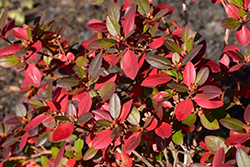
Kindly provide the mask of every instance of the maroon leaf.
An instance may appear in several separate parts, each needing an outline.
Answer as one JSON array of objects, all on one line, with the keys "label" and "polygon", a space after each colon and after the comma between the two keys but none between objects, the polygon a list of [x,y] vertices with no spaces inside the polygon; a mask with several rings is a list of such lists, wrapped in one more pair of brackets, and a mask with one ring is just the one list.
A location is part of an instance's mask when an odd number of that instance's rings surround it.
[{"label": "maroon leaf", "polygon": [[192,62],[188,62],[185,67],[184,71],[183,72],[183,83],[187,85],[189,88],[195,81],[196,77],[196,73],[194,65],[193,66]]},{"label": "maroon leaf", "polygon": [[239,62],[239,61],[243,62],[244,60],[244,58],[240,56],[237,52],[229,50],[229,51],[226,52],[226,54],[230,57],[231,57],[234,62]]},{"label": "maroon leaf", "polygon": [[5,55],[9,55],[13,54],[17,52],[21,49],[23,48],[23,46],[19,44],[14,44],[10,45],[6,47],[2,47],[0,50],[0,57]]},{"label": "maroon leaf", "polygon": [[204,108],[211,109],[218,108],[222,106],[223,106],[224,103],[218,98],[214,98],[216,99],[207,100],[203,99],[193,99],[198,105]]},{"label": "maroon leaf", "polygon": [[198,45],[194,47],[191,51],[186,54],[182,60],[181,64],[184,65],[188,63],[188,62],[193,60],[194,57],[198,55],[198,53],[203,49],[201,48],[206,47],[202,44],[198,44]]},{"label": "maroon leaf", "polygon": [[159,136],[161,137],[168,138],[172,135],[172,128],[168,123],[164,122],[162,122],[162,124],[158,127],[155,129],[155,133]]},{"label": "maroon leaf", "polygon": [[59,164],[63,156],[66,144],[66,143],[62,146],[61,147],[58,153],[54,163],[54,167],[57,167]]},{"label": "maroon leaf", "polygon": [[137,58],[135,54],[132,50],[127,50],[127,51],[124,55],[123,59],[122,60],[122,65],[124,73],[131,79],[134,80],[137,74],[139,69],[138,62]]},{"label": "maroon leaf", "polygon": [[71,123],[67,123],[63,124],[57,127],[53,133],[52,138],[52,139],[54,142],[58,142],[63,140],[67,138],[71,135],[72,135],[72,134],[74,130],[74,125]]},{"label": "maroon leaf", "polygon": [[209,68],[207,67],[205,67],[201,69],[197,74],[195,83],[197,83],[199,85],[203,85],[205,83],[209,76]]},{"label": "maroon leaf", "polygon": [[152,38],[152,41],[147,45],[152,49],[156,49],[160,47],[161,47],[164,42],[165,38],[162,36],[158,37],[156,37]]},{"label": "maroon leaf", "polygon": [[202,87],[197,91],[202,91],[201,93],[197,93],[195,97],[192,99],[204,99],[209,100],[214,98],[217,97],[223,93],[221,92],[220,88],[217,87],[212,85],[207,85]]},{"label": "maroon leaf", "polygon": [[92,105],[92,99],[87,93],[80,101],[78,105],[78,112],[77,116],[79,117],[83,114],[87,112],[89,112],[90,109]]},{"label": "maroon leaf", "polygon": [[113,73],[110,74],[104,77],[102,76],[101,75],[95,84],[95,90],[100,90],[103,85],[107,82],[115,82],[117,77],[117,74]]},{"label": "maroon leaf", "polygon": [[171,76],[164,74],[153,74],[155,75],[151,75],[144,79],[142,83],[141,82],[141,86],[152,87],[163,84],[170,81],[172,79]]},{"label": "maroon leaf", "polygon": [[250,39],[250,33],[247,27],[243,25],[241,25],[237,30],[235,34],[237,40],[240,45],[245,46],[249,43]]},{"label": "maroon leaf", "polygon": [[112,131],[113,130],[102,130],[104,131],[100,131],[95,137],[92,142],[94,148],[98,149],[102,149],[107,147],[108,146],[109,146],[113,139],[110,136],[110,135]]},{"label": "maroon leaf", "polygon": [[134,150],[140,143],[141,139],[141,133],[139,132],[135,132],[137,133],[132,134],[128,139],[124,141],[123,151],[127,154],[128,154]]},{"label": "maroon leaf", "polygon": [[26,131],[30,130],[36,127],[46,119],[49,115],[50,114],[41,114],[31,120],[25,127],[23,130]]},{"label": "maroon leaf", "polygon": [[153,14],[154,16],[160,11],[164,9],[168,9],[168,12],[165,14],[170,14],[174,12],[175,8],[171,6],[164,4],[159,4],[161,5],[157,5],[154,9]]},{"label": "maroon leaf", "polygon": [[12,33],[15,37],[23,39],[27,41],[29,40],[27,33],[27,29],[19,27],[15,27],[17,28],[13,29]]},{"label": "maroon leaf", "polygon": [[226,145],[234,145],[241,144],[245,142],[249,139],[250,135],[250,134],[236,134],[234,135],[233,135],[227,138],[225,142]]},{"label": "maroon leaf", "polygon": [[10,20],[4,27],[2,30],[2,32],[1,32],[3,36],[7,37],[9,33],[10,33],[12,29],[15,25],[15,20]]},{"label": "maroon leaf", "polygon": [[175,113],[177,120],[181,121],[182,120],[189,116],[193,110],[193,102],[191,100],[187,99],[185,100],[184,100],[177,104],[175,111]]},{"label": "maroon leaf", "polygon": [[123,30],[124,36],[126,37],[129,32],[134,28],[135,18],[136,5],[134,4],[135,5],[131,5],[129,9],[126,13],[124,17]]},{"label": "maroon leaf", "polygon": [[224,164],[225,158],[225,154],[224,147],[221,147],[216,153],[213,160],[213,164],[212,167],[221,167],[222,164]]},{"label": "maroon leaf", "polygon": [[29,64],[27,69],[25,71],[25,76],[27,80],[31,85],[35,87],[39,87],[41,83],[41,80],[42,76],[39,70],[35,65],[31,64]]},{"label": "maroon leaf", "polygon": [[107,120],[111,122],[113,121],[111,120],[113,120],[108,112],[104,110],[93,110],[92,113],[96,116],[94,117],[96,121],[101,120]]},{"label": "maroon leaf", "polygon": [[227,4],[225,7],[225,11],[230,18],[235,18],[236,19],[240,18],[238,14],[238,7],[234,6],[236,5],[231,4]]},{"label": "maroon leaf", "polygon": [[9,118],[5,120],[4,119],[4,124],[8,126],[14,126],[22,124],[22,122],[19,117],[15,117],[17,116]]},{"label": "maroon leaf", "polygon": [[129,113],[133,102],[133,99],[130,100],[123,104],[122,108],[121,113],[118,119],[120,121],[118,122],[123,122],[125,120]]},{"label": "maroon leaf", "polygon": [[244,114],[244,119],[247,124],[249,124],[250,122],[250,103],[246,108]]}]

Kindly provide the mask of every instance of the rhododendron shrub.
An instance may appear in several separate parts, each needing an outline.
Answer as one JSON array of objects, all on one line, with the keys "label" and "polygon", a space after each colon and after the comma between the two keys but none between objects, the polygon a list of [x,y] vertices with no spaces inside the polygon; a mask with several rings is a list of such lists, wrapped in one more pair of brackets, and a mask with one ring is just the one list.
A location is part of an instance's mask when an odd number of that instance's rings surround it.
[{"label": "rhododendron shrub", "polygon": [[[138,0],[131,2],[127,0],[121,6],[115,1],[110,3],[106,11],[106,15],[103,20],[91,19],[86,27],[94,31],[92,35],[77,48],[71,41],[62,36],[62,27],[57,27],[54,31],[50,28],[55,21],[44,23],[45,12],[33,26],[25,24],[21,27],[16,27],[13,20],[6,23],[8,8],[4,12],[0,20],[1,39],[7,42],[8,46],[0,48],[0,65],[7,68],[11,67],[17,71],[24,71],[25,77],[20,86],[25,94],[23,100],[16,104],[14,114],[6,114],[0,125],[1,165],[38,166],[104,166],[175,166],[180,165],[184,166],[199,167],[206,165],[216,167],[222,166],[229,167],[234,166],[245,167],[250,165],[249,152],[249,142],[250,104],[241,101],[248,99],[250,90],[248,70],[250,61],[249,32],[250,18],[249,20],[250,0],[223,0],[225,11],[229,17],[222,20],[222,27],[229,29],[236,29],[236,38],[239,44],[247,47],[247,52],[242,51],[235,45],[226,45],[220,57],[219,64],[205,57],[206,51],[206,41],[188,24],[181,28],[173,20],[170,26],[164,17],[173,13],[176,9],[166,4],[162,4],[155,6],[148,0]],[[237,105],[245,115],[230,115],[230,111]],[[16,38],[15,42],[8,39],[11,33]],[[232,83],[230,88],[224,85],[229,79]],[[93,4],[97,4],[103,1],[89,0]],[[216,4],[221,1],[211,1]],[[202,151],[198,152],[198,146]]]}]

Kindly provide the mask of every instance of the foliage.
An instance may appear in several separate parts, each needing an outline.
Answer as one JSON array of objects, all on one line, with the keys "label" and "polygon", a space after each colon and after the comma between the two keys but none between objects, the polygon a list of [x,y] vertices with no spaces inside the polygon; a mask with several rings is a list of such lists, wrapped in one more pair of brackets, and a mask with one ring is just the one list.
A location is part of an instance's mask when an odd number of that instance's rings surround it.
[{"label": "foliage", "polygon": [[[249,77],[245,71],[249,68],[250,54],[250,48],[249,44],[250,36],[248,28],[250,21],[249,17],[250,5],[250,0],[230,0],[222,2],[229,17],[222,21],[222,27],[229,29],[237,29],[235,35],[239,45],[248,46],[247,53],[242,53],[236,45],[226,45],[220,58],[219,65],[213,61],[205,58],[206,48],[206,43],[197,32],[193,31],[190,25],[180,28],[173,20],[170,26],[163,17],[174,12],[175,8],[164,4],[153,6],[150,0],[137,0],[131,4],[129,0],[119,6],[115,1],[109,4],[104,21],[93,19],[88,22],[88,28],[94,31],[87,41],[83,41],[78,49],[74,48],[74,44],[61,36],[62,28],[58,27],[54,30],[50,29],[54,21],[44,24],[45,12],[33,26],[25,25],[16,28],[13,20],[6,22],[9,9],[6,9],[0,20],[1,38],[10,44],[0,49],[0,65],[7,68],[11,67],[18,71],[24,71],[25,78],[20,86],[25,94],[24,100],[16,104],[15,114],[6,115],[0,124],[0,143],[3,161],[1,165],[37,166],[35,159],[39,157],[39,163],[45,166],[122,166],[134,166],[141,164],[148,166],[175,166],[179,165],[195,167],[209,165],[214,167],[225,166],[229,167],[233,166],[244,167],[250,165],[249,152],[249,142],[250,104],[242,102],[249,98],[250,86],[248,81]],[[196,142],[206,150],[198,160],[193,157],[198,155],[194,146]],[[245,111],[243,116],[230,114],[230,110],[236,106]],[[10,32],[17,38],[14,42],[9,39]],[[98,0],[90,0],[91,3],[97,4],[103,2]],[[232,83],[229,89],[225,84],[229,79]],[[16,148],[25,155],[15,155]],[[197,136],[202,135],[199,139],[190,134]],[[221,1],[211,1],[216,4]]]}]

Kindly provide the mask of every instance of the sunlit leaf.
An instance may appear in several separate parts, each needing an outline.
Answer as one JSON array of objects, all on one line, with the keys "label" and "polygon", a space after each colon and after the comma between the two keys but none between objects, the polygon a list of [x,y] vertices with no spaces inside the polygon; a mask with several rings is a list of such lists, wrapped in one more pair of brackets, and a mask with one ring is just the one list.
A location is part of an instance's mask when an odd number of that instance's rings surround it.
[{"label": "sunlit leaf", "polygon": [[161,137],[168,138],[172,135],[172,128],[168,123],[164,122],[162,122],[160,126],[155,129],[155,133],[159,136]]},{"label": "sunlit leaf", "polygon": [[112,96],[115,91],[116,87],[116,84],[113,82],[106,82],[102,87],[100,91],[100,94],[99,94],[101,97],[103,102],[107,100]]},{"label": "sunlit leaf", "polygon": [[176,131],[172,136],[172,139],[175,144],[179,145],[183,144],[183,135],[181,131],[182,130],[180,130]]},{"label": "sunlit leaf", "polygon": [[209,114],[205,114],[203,113],[200,117],[201,122],[203,126],[207,129],[212,130],[216,130],[220,128],[219,125],[218,121],[213,116]]},{"label": "sunlit leaf", "polygon": [[127,154],[131,152],[140,144],[141,138],[141,133],[139,132],[137,132],[133,134],[126,140],[125,141],[123,147],[123,151]]},{"label": "sunlit leaf", "polygon": [[120,35],[120,27],[117,21],[114,17],[110,16],[107,16],[106,23],[108,30],[109,31],[111,35],[115,36]]},{"label": "sunlit leaf", "polygon": [[52,140],[55,142],[58,142],[63,140],[67,138],[71,135],[72,135],[72,134],[74,130],[74,125],[71,123],[65,123],[57,127],[54,131],[52,136]]},{"label": "sunlit leaf", "polygon": [[208,149],[211,153],[216,154],[217,150],[218,151],[222,146],[226,152],[227,150],[227,149],[226,145],[225,145],[223,140],[220,138],[216,136],[211,136],[209,135],[205,137],[205,142]]},{"label": "sunlit leaf", "polygon": [[193,110],[193,102],[189,99],[185,99],[187,100],[184,100],[177,104],[177,105],[175,109],[175,114],[178,121],[180,121],[186,118],[190,115]]},{"label": "sunlit leaf", "polygon": [[117,94],[113,94],[110,99],[109,104],[110,115],[115,119],[119,117],[121,110],[121,104],[119,96]]},{"label": "sunlit leaf", "polygon": [[148,0],[136,0],[136,4],[138,5],[138,11],[141,15],[145,15],[145,14],[149,13],[150,9],[150,4],[149,6]]},{"label": "sunlit leaf", "polygon": [[124,72],[130,79],[134,80],[137,74],[139,69],[138,62],[137,58],[135,54],[132,50],[127,50],[122,60],[122,67]]},{"label": "sunlit leaf", "polygon": [[5,56],[1,56],[0,59],[0,66],[8,68],[9,67],[10,67],[14,66],[18,64],[20,60],[18,59],[20,58],[15,55],[3,55]]},{"label": "sunlit leaf", "polygon": [[239,147],[236,152],[236,156],[237,164],[239,167],[248,167],[250,163],[250,159],[248,155],[243,149]]},{"label": "sunlit leaf", "polygon": [[127,118],[127,121],[132,124],[136,125],[140,123],[140,113],[136,107],[133,107],[131,112],[130,113]]},{"label": "sunlit leaf", "polygon": [[222,125],[231,130],[240,130],[244,128],[244,124],[239,120],[235,118],[223,118],[219,120]]},{"label": "sunlit leaf", "polygon": [[93,158],[96,154],[98,151],[99,150],[93,147],[92,147],[90,148],[86,151],[86,152],[83,157],[83,160],[86,161]]},{"label": "sunlit leaf", "polygon": [[110,130],[102,130],[104,131],[100,131],[95,137],[92,142],[94,148],[98,149],[102,149],[108,146],[109,146],[113,139],[110,136],[110,135],[112,131]]},{"label": "sunlit leaf", "polygon": [[41,114],[31,120],[25,127],[23,130],[26,131],[30,130],[34,128],[44,121],[49,115],[50,114]]},{"label": "sunlit leaf", "polygon": [[166,58],[162,56],[156,55],[147,55],[149,56],[145,56],[147,57],[145,58],[148,63],[154,67],[161,69],[167,69],[171,68],[171,62]]}]

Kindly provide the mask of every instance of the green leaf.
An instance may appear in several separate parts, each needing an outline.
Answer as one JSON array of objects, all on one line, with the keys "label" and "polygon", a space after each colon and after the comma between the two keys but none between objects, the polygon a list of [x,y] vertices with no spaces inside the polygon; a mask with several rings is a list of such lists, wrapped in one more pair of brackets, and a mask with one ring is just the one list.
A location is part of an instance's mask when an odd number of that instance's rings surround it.
[{"label": "green leaf", "polygon": [[93,158],[96,154],[98,151],[99,150],[94,148],[94,147],[90,147],[92,148],[89,148],[86,152],[83,157],[83,160],[86,161]]},{"label": "green leaf", "polygon": [[105,127],[110,127],[111,125],[111,123],[107,120],[98,120],[97,123],[98,124]]},{"label": "green leaf", "polygon": [[215,130],[219,129],[219,123],[218,123],[217,119],[215,119],[212,115],[208,114],[204,114],[204,112],[200,117],[201,122],[204,127],[209,130]]},{"label": "green leaf", "polygon": [[49,159],[47,157],[43,156],[41,156],[41,163],[43,167],[48,167],[47,162]]},{"label": "green leaf", "polygon": [[224,143],[224,141],[220,138],[216,136],[206,136],[205,138],[205,142],[207,147],[209,151],[215,155],[218,150],[222,147],[224,147],[225,152],[227,152],[227,147]]},{"label": "green leaf", "polygon": [[69,88],[77,86],[79,83],[79,79],[78,79],[74,77],[65,77],[58,79],[56,82],[56,86],[58,87]]},{"label": "green leaf", "polygon": [[74,142],[74,144],[73,148],[75,152],[81,152],[82,149],[84,145],[84,143],[83,139],[80,138]]},{"label": "green leaf", "polygon": [[106,82],[102,87],[100,91],[100,92],[99,96],[100,95],[102,99],[102,103],[103,102],[107,100],[110,99],[111,95],[112,96],[116,89],[116,84],[113,82]]},{"label": "green leaf", "polygon": [[148,63],[154,67],[161,69],[167,69],[171,68],[171,62],[166,58],[162,56],[156,55],[147,55],[149,56],[145,56],[147,57],[145,58]]},{"label": "green leaf", "polygon": [[194,38],[190,38],[186,43],[186,48],[187,52],[190,52],[193,48]]},{"label": "green leaf", "polygon": [[43,56],[43,58],[44,62],[48,65],[50,65],[50,61],[51,62],[53,58],[48,56]]},{"label": "green leaf", "polygon": [[82,67],[85,66],[85,65],[87,62],[88,61],[87,58],[83,57],[84,56],[79,56],[79,58],[78,56],[76,60],[76,64],[78,67]]},{"label": "green leaf", "polygon": [[178,53],[176,52],[175,52],[172,57],[172,62],[174,63],[175,62],[179,63],[180,59],[180,57]]},{"label": "green leaf", "polygon": [[140,123],[140,113],[136,107],[133,107],[133,108],[130,114],[128,115],[127,120],[129,122],[134,125],[136,125]]},{"label": "green leaf", "polygon": [[83,78],[82,79],[86,76],[85,72],[82,68],[78,68],[78,73],[79,77]]},{"label": "green leaf", "polygon": [[32,34],[30,25],[27,30],[27,35],[29,40],[33,39],[32,38]]},{"label": "green leaf", "polygon": [[120,27],[117,21],[114,17],[110,16],[107,16],[106,22],[107,28],[111,35],[115,36],[119,35],[120,37]]},{"label": "green leaf", "polygon": [[17,65],[19,62],[19,57],[18,57],[15,55],[3,55],[5,56],[1,56],[0,59],[0,66],[8,68],[9,67],[11,67]]},{"label": "green leaf", "polygon": [[155,23],[155,24],[152,28],[150,33],[152,38],[153,37],[154,37],[157,31],[159,26],[159,22]]},{"label": "green leaf", "polygon": [[238,7],[242,7],[243,5],[243,1],[241,0],[228,0],[230,4],[232,4]]},{"label": "green leaf", "polygon": [[145,24],[143,27],[143,31],[142,34],[144,34],[149,28],[149,24]]},{"label": "green leaf", "polygon": [[116,20],[118,23],[120,18],[120,14],[119,7],[117,6],[118,5],[114,3],[112,2],[111,2],[108,7],[108,16],[111,16],[116,19]]},{"label": "green leaf", "polygon": [[240,24],[238,20],[239,19],[231,18],[226,18],[222,21],[221,26],[228,29],[236,29]]},{"label": "green leaf", "polygon": [[175,144],[179,145],[183,144],[183,135],[181,131],[182,130],[180,130],[176,131],[172,136],[172,139]]},{"label": "green leaf", "polygon": [[56,21],[54,20],[51,21],[47,23],[43,26],[42,26],[41,30],[44,31],[48,29],[48,28],[52,26],[52,24]]},{"label": "green leaf", "polygon": [[189,126],[193,125],[196,121],[197,117],[194,113],[191,113],[188,117],[182,120],[182,124],[184,124],[188,126]]},{"label": "green leaf", "polygon": [[88,0],[89,3],[93,5],[97,5],[102,3],[104,0]]},{"label": "green leaf", "polygon": [[195,34],[192,30],[190,25],[188,23],[184,28],[182,32],[182,33],[181,37],[184,42],[188,42],[190,40],[188,39],[194,38]]},{"label": "green leaf", "polygon": [[33,107],[37,109],[38,108],[40,108],[44,106],[44,105],[41,101],[35,100],[29,100],[28,104]]},{"label": "green leaf", "polygon": [[181,54],[181,50],[182,51],[180,47],[174,42],[170,41],[165,41],[165,44],[168,49],[173,52],[178,52],[176,53]]},{"label": "green leaf", "polygon": [[239,9],[238,12],[239,16],[242,17],[247,13],[242,9]]},{"label": "green leaf", "polygon": [[169,10],[168,8],[164,8],[166,9],[162,9],[154,16],[153,20],[159,19],[163,17]]},{"label": "green leaf", "polygon": [[73,158],[74,157],[74,153],[71,151],[66,151],[65,154],[68,158]]},{"label": "green leaf", "polygon": [[188,87],[185,85],[180,83],[172,82],[168,84],[167,85],[167,86],[173,89],[178,92],[187,92],[188,91]]},{"label": "green leaf", "polygon": [[53,147],[51,148],[52,154],[53,159],[56,159],[57,156],[59,151],[59,148],[55,147]]},{"label": "green leaf", "polygon": [[150,12],[150,6],[148,2],[148,0],[136,0],[136,4],[138,5],[138,12],[142,15],[144,15]]},{"label": "green leaf", "polygon": [[244,124],[239,120],[235,118],[223,118],[219,120],[222,125],[231,130],[240,130],[244,128]]},{"label": "green leaf", "polygon": [[249,43],[247,50],[247,55],[250,55],[250,45]]},{"label": "green leaf", "polygon": [[247,153],[240,147],[239,147],[236,152],[236,158],[238,167],[249,167],[250,161],[250,159]]},{"label": "green leaf", "polygon": [[54,118],[58,120],[69,121],[71,120],[66,116],[55,116]]},{"label": "green leaf", "polygon": [[95,49],[109,48],[115,45],[116,45],[117,41],[112,39],[100,39],[96,40],[89,44],[88,47]]}]

